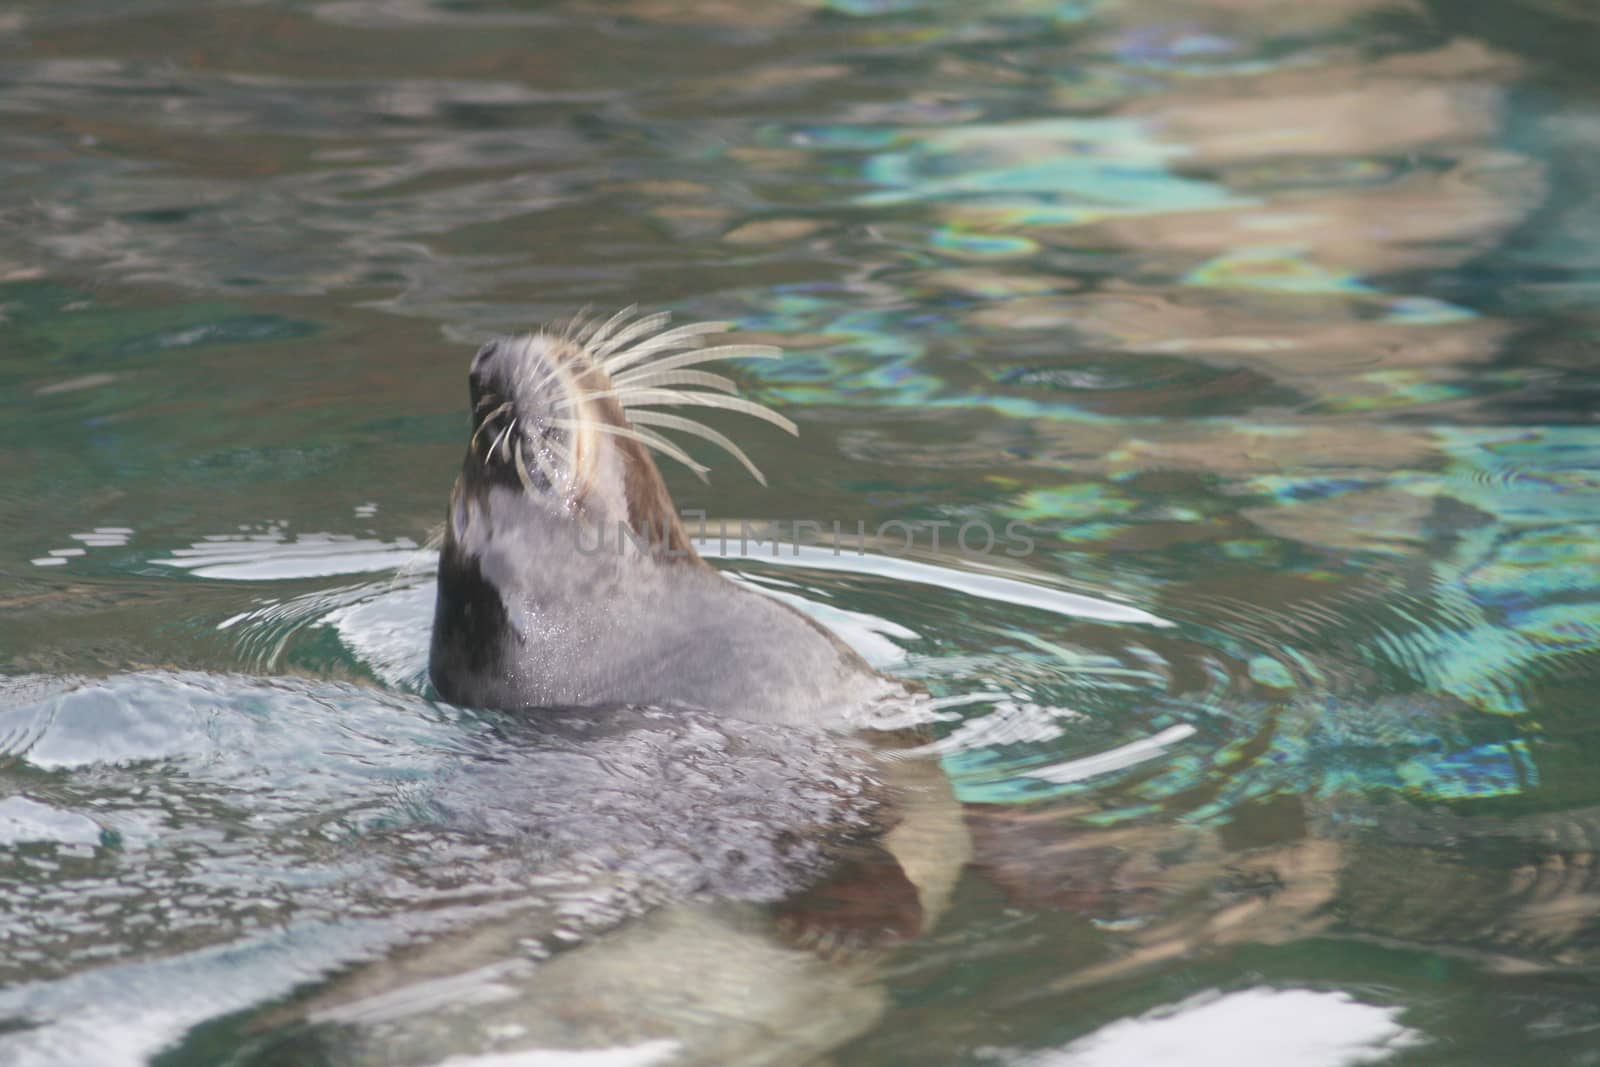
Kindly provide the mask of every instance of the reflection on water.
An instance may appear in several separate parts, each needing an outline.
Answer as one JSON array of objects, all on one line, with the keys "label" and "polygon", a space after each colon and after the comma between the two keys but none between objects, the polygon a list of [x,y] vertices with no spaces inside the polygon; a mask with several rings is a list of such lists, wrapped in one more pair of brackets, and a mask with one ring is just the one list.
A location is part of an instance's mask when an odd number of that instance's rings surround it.
[{"label": "reflection on water", "polygon": [[[1587,47],[1594,23],[1580,3],[1339,0],[313,0],[309,4],[25,0],[0,16],[0,1047],[29,1063],[501,1062],[1196,1063],[1216,1042],[1234,1062],[1587,1062],[1600,1010],[1595,988],[1596,757],[1587,718],[1600,679],[1599,99]],[[693,720],[619,717],[613,732],[525,736],[517,725],[428,703],[429,545],[459,455],[463,369],[473,340],[584,306],[667,304],[684,317],[731,320],[785,360],[738,368],[744,387],[801,423],[799,444],[739,436],[779,492],[716,471],[710,491],[669,472],[680,505],[789,522],[1026,523],[1035,542],[1026,556],[805,549],[777,557],[701,543],[737,579],[808,611],[888,671],[928,691],[908,707],[877,709],[908,748],[939,761],[938,787],[894,778],[930,765]],[[913,937],[894,952],[842,938],[828,911],[876,900]]]}]

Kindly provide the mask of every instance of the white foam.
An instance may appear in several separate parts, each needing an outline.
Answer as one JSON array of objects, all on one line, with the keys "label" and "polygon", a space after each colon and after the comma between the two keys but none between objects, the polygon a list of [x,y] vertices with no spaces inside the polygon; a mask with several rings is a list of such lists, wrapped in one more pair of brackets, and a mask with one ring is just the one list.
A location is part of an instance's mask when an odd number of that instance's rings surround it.
[{"label": "white foam", "polygon": [[1349,1067],[1375,1063],[1424,1042],[1422,1035],[1398,1022],[1399,1008],[1364,1003],[1343,992],[1260,987],[1227,994],[1204,993],[1171,1006],[1112,1023],[1060,1049],[1023,1053],[987,1049],[987,1056],[1014,1067],[1283,1067]]},{"label": "white foam", "polygon": [[1150,737],[1137,740],[1104,752],[1024,772],[1027,777],[1063,784],[1078,781],[1125,768],[1161,755],[1166,747],[1194,735],[1197,731],[1192,725],[1180,724],[1168,728]]},{"label": "white foam", "polygon": [[240,581],[282,580],[364,573],[400,569],[411,562],[419,546],[405,537],[392,542],[321,533],[303,534],[291,542],[280,533],[237,538],[208,538],[187,548],[173,550],[170,557],[151,560],[155,564],[182,569],[201,577]]},{"label": "white foam", "polygon": [[1020,605],[1071,617],[1168,627],[1174,624],[1136,607],[1051,588],[1002,575],[962,570],[919,561],[866,553],[845,552],[826,547],[784,544],[779,552],[755,550],[740,551],[734,539],[695,539],[696,550],[706,558],[747,559],[815,569],[867,574],[911,583],[935,586],[989,600]]},{"label": "white foam", "polygon": [[101,838],[101,828],[91,819],[83,815],[58,809],[19,795],[0,800],[0,846],[34,842],[98,845]]}]

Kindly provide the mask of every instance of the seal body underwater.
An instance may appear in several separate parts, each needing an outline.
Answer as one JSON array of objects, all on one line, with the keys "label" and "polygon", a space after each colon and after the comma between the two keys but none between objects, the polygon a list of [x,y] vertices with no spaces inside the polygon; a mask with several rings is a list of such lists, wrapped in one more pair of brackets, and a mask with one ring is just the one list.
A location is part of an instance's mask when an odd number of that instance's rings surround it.
[{"label": "seal body underwater", "polygon": [[451,499],[440,563],[429,671],[438,694],[452,703],[505,710],[633,704],[693,708],[755,721],[847,725],[850,711],[898,690],[832,634],[789,606],[733,583],[698,558],[650,452],[678,459],[703,476],[705,469],[660,431],[681,431],[716,443],[756,475],[761,473],[733,441],[708,426],[659,407],[720,409],[762,418],[793,432],[789,419],[735,395],[732,381],[699,368],[714,359],[773,357],[777,349],[753,345],[704,346],[726,323],[702,323],[662,331],[663,314],[632,321],[624,313],[590,327],[490,341],[478,352],[469,370],[474,429]]}]

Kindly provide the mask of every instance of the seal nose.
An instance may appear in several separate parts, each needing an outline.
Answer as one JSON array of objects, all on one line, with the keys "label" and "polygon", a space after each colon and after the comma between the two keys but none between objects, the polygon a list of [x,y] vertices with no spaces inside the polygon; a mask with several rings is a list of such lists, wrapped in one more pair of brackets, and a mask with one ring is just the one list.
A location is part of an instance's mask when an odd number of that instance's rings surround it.
[{"label": "seal nose", "polygon": [[474,356],[469,369],[469,393],[471,402],[475,408],[484,395],[490,391],[489,386],[494,357],[499,350],[501,344],[494,339],[483,345]]},{"label": "seal nose", "polygon": [[474,378],[479,377],[486,368],[486,364],[499,349],[499,341],[491,340],[482,345],[474,357],[469,369],[469,374]]}]

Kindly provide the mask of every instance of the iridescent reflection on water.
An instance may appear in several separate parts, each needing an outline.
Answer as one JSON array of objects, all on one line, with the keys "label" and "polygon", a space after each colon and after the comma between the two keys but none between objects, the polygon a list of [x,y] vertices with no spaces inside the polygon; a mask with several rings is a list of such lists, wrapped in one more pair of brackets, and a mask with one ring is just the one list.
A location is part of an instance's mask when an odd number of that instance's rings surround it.
[{"label": "iridescent reflection on water", "polygon": [[[150,2],[23,0],[0,15],[0,1051],[23,1064],[404,1063],[607,1063],[1336,1064],[1600,1063],[1600,801],[1590,720],[1600,682],[1600,90],[1590,63],[1600,23],[1578,2],[1195,0],[773,0]],[[465,357],[482,334],[638,300],[785,345],[786,360],[736,369],[747,391],[801,423],[800,442],[731,426],[775,490],[720,464],[710,488],[669,471],[680,506],[795,522],[1027,525],[1035,544],[1023,557],[955,551],[714,555],[732,575],[811,611],[884,669],[930,690],[917,714],[960,807],[929,832],[922,904],[937,923],[891,953],[802,952],[762,934],[764,910],[831,862],[812,829],[875,835],[872,758],[853,748],[651,712],[543,732],[426,700],[431,537],[462,445]],[[409,1000],[361,985],[378,959],[437,978]]]}]

